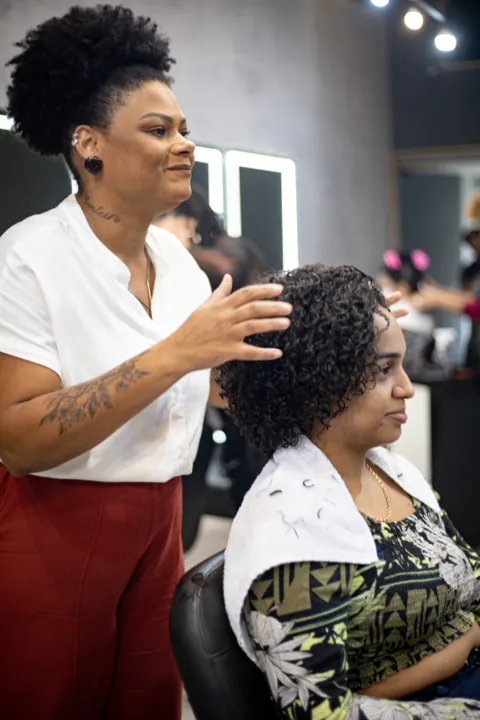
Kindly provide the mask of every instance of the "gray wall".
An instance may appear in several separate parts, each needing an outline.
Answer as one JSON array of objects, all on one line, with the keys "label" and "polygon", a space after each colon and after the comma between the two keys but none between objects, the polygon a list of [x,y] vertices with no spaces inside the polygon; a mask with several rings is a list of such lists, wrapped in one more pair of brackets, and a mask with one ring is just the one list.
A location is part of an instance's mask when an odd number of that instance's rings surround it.
[{"label": "gray wall", "polygon": [[439,67],[439,53],[434,49],[432,36],[427,32],[422,35],[406,34],[398,30],[398,25],[391,28],[390,57],[392,76],[392,100],[394,135],[394,144],[396,148],[438,147],[480,143],[480,94],[478,90],[480,82],[480,70],[470,70],[446,72]]},{"label": "gray wall", "polygon": [[[386,34],[382,18],[350,0],[160,0],[130,0],[135,9],[155,17],[164,32],[171,36],[173,53],[177,60],[175,89],[188,116],[195,140],[201,144],[288,156],[296,160],[298,173],[300,262],[352,263],[373,272],[387,240],[389,130],[390,126]],[[0,68],[12,54],[12,43],[23,36],[26,30],[49,16],[64,12],[72,2],[60,0],[0,0]],[[0,78],[0,106],[5,103],[6,70]]]}]

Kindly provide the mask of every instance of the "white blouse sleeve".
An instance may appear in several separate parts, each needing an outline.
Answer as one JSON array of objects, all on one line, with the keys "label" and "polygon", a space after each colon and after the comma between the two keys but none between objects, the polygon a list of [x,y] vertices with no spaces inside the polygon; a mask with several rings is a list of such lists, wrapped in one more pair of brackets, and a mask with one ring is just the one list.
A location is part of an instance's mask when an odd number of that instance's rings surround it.
[{"label": "white blouse sleeve", "polygon": [[61,376],[61,367],[50,317],[46,301],[39,282],[34,272],[17,248],[13,246],[2,260],[0,267],[0,353],[9,355],[47,367]]}]

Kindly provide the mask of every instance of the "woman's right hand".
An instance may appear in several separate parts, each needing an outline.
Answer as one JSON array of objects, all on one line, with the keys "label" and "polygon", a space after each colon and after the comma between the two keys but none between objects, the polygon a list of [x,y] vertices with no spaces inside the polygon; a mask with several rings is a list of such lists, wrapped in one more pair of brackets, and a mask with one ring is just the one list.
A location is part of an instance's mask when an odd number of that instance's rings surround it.
[{"label": "woman's right hand", "polygon": [[246,337],[260,333],[285,330],[289,327],[290,321],[287,316],[292,312],[292,305],[277,300],[283,291],[282,285],[276,284],[255,285],[243,288],[232,294],[232,278],[226,274],[221,284],[212,294],[210,298],[187,319],[166,341],[173,348],[186,372],[212,368],[232,360],[255,361],[275,360],[282,356],[281,350],[274,348],[259,348],[245,342]]}]

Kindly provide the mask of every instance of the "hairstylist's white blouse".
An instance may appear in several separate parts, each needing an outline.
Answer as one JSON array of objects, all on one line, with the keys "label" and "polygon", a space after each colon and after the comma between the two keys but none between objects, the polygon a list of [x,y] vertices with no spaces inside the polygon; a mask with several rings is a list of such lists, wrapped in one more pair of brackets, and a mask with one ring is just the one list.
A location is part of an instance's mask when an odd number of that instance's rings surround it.
[{"label": "hairstylist's white blouse", "polygon": [[[146,244],[156,272],[151,319],[128,289],[130,274],[125,264],[103,245],[91,230],[79,205],[73,195],[51,211],[27,219],[7,231],[0,239],[0,352],[45,366],[58,374],[65,388],[93,379],[152,346],[172,333],[210,294],[210,282],[175,236],[165,231],[151,227]],[[209,391],[209,371],[189,374],[105,441],[88,453],[40,475],[57,478],[102,481],[165,482],[175,476],[190,473],[197,450]]]}]

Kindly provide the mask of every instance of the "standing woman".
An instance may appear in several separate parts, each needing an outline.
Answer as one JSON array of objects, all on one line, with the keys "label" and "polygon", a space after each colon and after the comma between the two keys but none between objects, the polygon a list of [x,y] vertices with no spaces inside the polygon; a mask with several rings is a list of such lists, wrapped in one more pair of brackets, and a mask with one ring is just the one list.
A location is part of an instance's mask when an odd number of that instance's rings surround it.
[{"label": "standing woman", "polygon": [[209,392],[211,368],[231,359],[272,360],[282,355],[278,350],[258,349],[243,342],[249,334],[288,327],[290,306],[277,300],[281,286],[246,288],[232,295],[229,277],[210,299],[208,281],[185,249],[169,233],[149,230],[152,218],[173,208],[189,197],[194,148],[168,78],[172,62],[167,41],[150,20],[121,7],[101,6],[71,9],[64,17],[51,19],[28,33],[11,65],[14,71],[8,92],[9,110],[17,132],[33,150],[46,155],[63,155],[79,183],[79,192],[50,211],[19,223],[0,238],[0,635],[2,666],[0,677],[0,717],[42,720],[179,720],[181,713],[181,688],[169,643],[168,618],[173,591],[182,572],[180,475],[191,473]]}]

